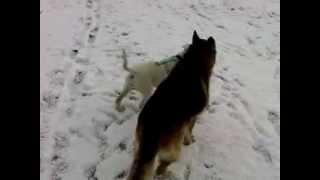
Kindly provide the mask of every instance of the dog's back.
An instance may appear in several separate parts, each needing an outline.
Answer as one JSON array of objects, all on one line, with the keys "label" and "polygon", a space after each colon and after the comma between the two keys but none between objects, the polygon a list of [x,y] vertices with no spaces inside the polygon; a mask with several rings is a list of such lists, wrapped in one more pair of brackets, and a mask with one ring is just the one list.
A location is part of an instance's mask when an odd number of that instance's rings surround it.
[{"label": "dog's back", "polygon": [[[128,180],[145,180],[153,176],[155,156],[161,152],[161,147],[166,146],[168,152],[162,153],[162,156],[169,161],[172,159],[170,154],[174,153],[174,149],[180,145],[183,134],[183,129],[185,124],[189,122],[191,118],[200,113],[206,105],[208,100],[208,95],[209,79],[211,74],[211,70],[215,62],[215,43],[212,37],[207,40],[199,39],[195,31],[193,39],[193,42],[183,59],[179,61],[170,74],[158,87],[154,94],[146,104],[139,116],[136,132],[136,138],[138,146],[134,159],[134,162]],[[172,156],[173,160],[177,157]]]}]

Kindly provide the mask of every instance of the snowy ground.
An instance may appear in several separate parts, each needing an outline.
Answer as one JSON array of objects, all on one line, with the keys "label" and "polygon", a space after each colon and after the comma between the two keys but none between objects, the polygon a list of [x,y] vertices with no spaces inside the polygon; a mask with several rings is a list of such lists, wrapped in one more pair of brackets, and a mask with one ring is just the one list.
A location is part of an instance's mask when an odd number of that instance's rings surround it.
[{"label": "snowy ground", "polygon": [[184,44],[190,42],[193,30],[197,30],[200,37],[206,38],[212,36],[217,40],[217,63],[214,70],[216,75],[211,78],[211,102],[208,111],[204,112],[195,127],[196,143],[183,148],[180,160],[168,168],[175,175],[169,179],[190,180],[280,180],[280,0],[153,0],[41,0],[40,19],[41,24],[40,31],[40,93],[40,175],[42,180],[119,180],[125,177],[132,159],[132,138],[138,112],[139,94],[133,94],[122,102],[128,109],[122,113],[115,111],[113,104],[118,91],[122,88],[126,72],[122,69],[121,48],[125,48],[128,53],[129,65],[145,61],[158,60],[179,52]]}]

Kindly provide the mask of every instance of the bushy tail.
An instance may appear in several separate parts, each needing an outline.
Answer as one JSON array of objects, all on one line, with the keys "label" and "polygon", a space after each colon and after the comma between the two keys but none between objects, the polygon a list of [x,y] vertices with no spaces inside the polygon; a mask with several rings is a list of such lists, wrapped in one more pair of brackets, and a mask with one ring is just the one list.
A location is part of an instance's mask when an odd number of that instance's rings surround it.
[{"label": "bushy tail", "polygon": [[149,180],[153,179],[155,167],[155,161],[157,150],[156,145],[151,143],[149,144],[145,143],[141,143],[137,153],[135,155],[130,171],[128,175],[127,180]]},{"label": "bushy tail", "polygon": [[123,67],[126,71],[131,72],[135,72],[133,70],[128,67],[127,56],[127,55],[124,49],[122,49],[122,56],[121,56],[123,60]]}]

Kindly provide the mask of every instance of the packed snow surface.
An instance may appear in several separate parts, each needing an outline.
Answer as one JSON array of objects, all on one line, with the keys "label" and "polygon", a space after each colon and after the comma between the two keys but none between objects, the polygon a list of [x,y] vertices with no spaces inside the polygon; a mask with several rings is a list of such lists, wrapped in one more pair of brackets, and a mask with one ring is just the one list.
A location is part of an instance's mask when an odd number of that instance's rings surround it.
[{"label": "packed snow surface", "polygon": [[129,95],[122,101],[127,110],[121,113],[115,110],[114,101],[122,87],[127,73],[122,67],[121,49],[125,49],[128,55],[129,66],[143,62],[160,60],[180,52],[184,44],[191,42],[193,30],[196,30],[201,38],[215,37],[217,45],[217,62],[214,68],[215,75],[211,79],[209,108],[200,116],[194,130],[196,142],[189,146],[183,147],[180,159],[169,167],[172,175],[166,179],[177,180],[280,180],[280,0],[125,0],[40,0],[40,116],[40,172],[41,180],[118,180],[125,179],[132,160],[132,143],[141,95],[137,92]]}]

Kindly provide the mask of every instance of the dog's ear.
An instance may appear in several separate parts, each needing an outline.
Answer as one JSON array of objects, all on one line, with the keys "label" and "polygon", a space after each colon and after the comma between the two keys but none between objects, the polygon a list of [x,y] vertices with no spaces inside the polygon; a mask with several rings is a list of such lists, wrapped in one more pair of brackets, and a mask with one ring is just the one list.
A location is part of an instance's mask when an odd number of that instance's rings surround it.
[{"label": "dog's ear", "polygon": [[215,41],[213,37],[210,36],[208,39],[208,42],[213,49],[214,51],[216,48]]},{"label": "dog's ear", "polygon": [[215,41],[211,35],[208,39],[208,42],[213,45],[214,43],[215,45]]},{"label": "dog's ear", "polygon": [[192,44],[193,44],[199,41],[200,39],[196,31],[197,30],[194,30],[193,35]]}]

